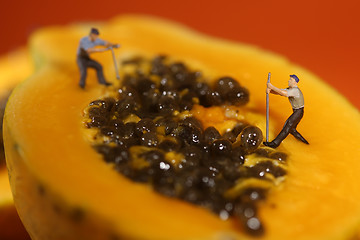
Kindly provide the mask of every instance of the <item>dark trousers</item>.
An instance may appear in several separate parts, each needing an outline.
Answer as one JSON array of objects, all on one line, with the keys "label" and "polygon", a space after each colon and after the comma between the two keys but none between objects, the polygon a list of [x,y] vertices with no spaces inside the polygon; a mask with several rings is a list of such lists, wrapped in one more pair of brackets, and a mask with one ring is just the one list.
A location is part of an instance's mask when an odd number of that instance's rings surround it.
[{"label": "dark trousers", "polygon": [[278,135],[272,142],[278,146],[279,146],[282,141],[289,135],[289,132],[291,134],[297,139],[307,144],[309,144],[308,143],[304,137],[296,130],[296,128],[303,116],[304,112],[304,108],[299,108],[301,109],[293,109],[293,113],[292,114],[286,121],[281,131]]},{"label": "dark trousers", "polygon": [[106,81],[104,77],[103,70],[101,64],[94,60],[89,57],[77,56],[77,63],[79,67],[80,73],[80,80],[79,84],[81,87],[85,87],[85,85],[87,74],[87,68],[93,68],[96,70],[97,74],[98,82],[101,84],[106,84]]}]

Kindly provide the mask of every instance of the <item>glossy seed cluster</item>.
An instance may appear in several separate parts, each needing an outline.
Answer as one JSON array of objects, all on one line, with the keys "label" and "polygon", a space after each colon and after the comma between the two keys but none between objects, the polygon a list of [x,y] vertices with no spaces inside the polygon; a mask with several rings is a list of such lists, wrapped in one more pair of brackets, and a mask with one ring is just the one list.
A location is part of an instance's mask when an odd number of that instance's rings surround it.
[{"label": "glossy seed cluster", "polygon": [[[262,141],[262,133],[260,129],[245,122],[240,122],[231,130],[221,134],[215,127],[204,128],[201,122],[191,115],[190,111],[196,103],[208,107],[224,104],[241,106],[248,102],[249,92],[231,77],[223,77],[216,80],[212,86],[205,82],[200,72],[190,70],[181,62],[172,63],[165,57],[159,56],[149,61],[141,58],[132,59],[122,64],[134,66],[134,71],[125,75],[116,97],[96,100],[90,103],[87,109],[86,124],[87,128],[98,129],[93,145],[96,150],[103,155],[105,161],[114,165],[116,170],[133,181],[150,184],[155,191],[166,196],[180,199],[204,207],[219,215],[221,219],[235,218],[241,228],[254,235],[263,235],[264,228],[257,214],[257,203],[265,198],[269,184],[273,184],[277,178],[282,177],[287,173],[282,166],[286,163],[286,154],[265,148],[259,148]],[[245,161],[250,157],[260,160],[250,164]]]}]

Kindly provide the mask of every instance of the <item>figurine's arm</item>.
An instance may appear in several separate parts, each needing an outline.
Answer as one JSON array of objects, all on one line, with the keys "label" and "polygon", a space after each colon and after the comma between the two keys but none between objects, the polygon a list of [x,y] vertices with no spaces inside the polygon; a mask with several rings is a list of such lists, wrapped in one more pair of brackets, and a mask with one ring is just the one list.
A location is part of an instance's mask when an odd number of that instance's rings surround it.
[{"label": "figurine's arm", "polygon": [[278,88],[274,86],[270,83],[267,83],[267,92],[270,93],[280,95],[286,97],[288,97],[288,94],[286,90],[283,90]]},{"label": "figurine's arm", "polygon": [[115,44],[105,41],[105,47],[108,49],[110,49],[110,47],[115,48],[119,48],[120,46],[120,44]]},{"label": "figurine's arm", "polygon": [[94,47],[92,48],[88,48],[86,51],[88,54],[96,52],[103,52],[108,50],[108,48],[98,48]]},{"label": "figurine's arm", "polygon": [[107,41],[101,40],[102,42],[101,46],[102,45],[105,47],[103,48],[97,48],[95,47],[89,48],[86,50],[88,54],[96,52],[103,52],[109,50],[110,50],[111,47],[116,48],[120,47],[120,44],[114,44]]}]

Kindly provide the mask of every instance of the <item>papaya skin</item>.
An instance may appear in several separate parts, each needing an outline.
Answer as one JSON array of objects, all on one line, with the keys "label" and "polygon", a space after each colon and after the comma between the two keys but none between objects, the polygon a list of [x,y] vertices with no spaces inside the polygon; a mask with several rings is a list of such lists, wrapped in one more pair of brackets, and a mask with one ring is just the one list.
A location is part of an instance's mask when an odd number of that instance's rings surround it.
[{"label": "papaya skin", "polygon": [[8,173],[5,167],[0,170],[0,229],[0,239],[15,240],[26,240],[30,238],[25,229],[19,217],[16,209],[13,203],[13,200],[11,192],[8,177]]},{"label": "papaya skin", "polygon": [[[23,47],[13,51],[7,54],[0,57],[0,102],[1,130],[2,128],[2,119],[4,112],[7,100],[11,92],[19,82],[23,81],[33,73],[33,66],[31,63],[31,58],[27,48]],[[5,155],[2,149],[0,152],[0,168],[4,167],[5,161]],[[0,144],[3,145],[2,135],[0,139]]]},{"label": "papaya skin", "polygon": [[[88,26],[73,25],[68,27],[56,27],[44,29],[34,35],[31,41],[31,48],[38,60],[39,71],[15,89],[6,108],[4,123],[4,135],[6,156],[15,204],[25,226],[33,239],[220,239],[224,237],[238,239],[253,239],[238,228],[233,221],[223,221],[208,211],[181,201],[160,196],[146,186],[132,182],[115,172],[112,167],[103,163],[101,156],[92,149],[83,135],[82,112],[89,102],[106,94],[106,87],[98,86],[94,71],[89,73],[86,91],[81,90],[77,84],[79,77],[74,60],[79,37],[87,34]],[[288,176],[283,184],[269,194],[268,200],[260,205],[259,213],[267,232],[261,239],[349,239],[355,235],[360,223],[360,194],[357,184],[360,180],[358,141],[360,137],[360,116],[358,111],[341,96],[314,75],[278,56],[251,46],[232,43],[204,36],[178,25],[151,18],[139,16],[122,16],[98,27],[102,29],[102,37],[112,42],[120,42],[125,50],[121,50],[122,57],[136,53],[147,55],[166,54],[201,70],[211,78],[224,75],[231,75],[249,89],[251,98],[248,107],[260,114],[265,114],[265,93],[267,72],[271,71],[274,85],[285,86],[289,74],[295,73],[301,78],[301,88],[305,96],[305,116],[297,128],[312,142],[309,146],[301,143],[290,137],[284,140],[278,150],[289,153]],[[271,98],[271,138],[279,131],[291,111],[285,98]],[[105,75],[109,81],[115,81],[115,73],[110,54],[93,56],[103,64]],[[259,123],[260,127],[264,133],[264,125]]]},{"label": "papaya skin", "polygon": [[[5,155],[2,149],[0,152],[0,239],[15,240],[23,240],[30,239],[18,215],[14,205],[5,163]],[[0,57],[0,106],[1,124],[6,102],[6,101],[11,92],[16,85],[17,84],[27,78],[34,71],[31,63],[29,54],[27,49],[25,47],[16,50]],[[3,143],[1,135],[1,146]]]}]

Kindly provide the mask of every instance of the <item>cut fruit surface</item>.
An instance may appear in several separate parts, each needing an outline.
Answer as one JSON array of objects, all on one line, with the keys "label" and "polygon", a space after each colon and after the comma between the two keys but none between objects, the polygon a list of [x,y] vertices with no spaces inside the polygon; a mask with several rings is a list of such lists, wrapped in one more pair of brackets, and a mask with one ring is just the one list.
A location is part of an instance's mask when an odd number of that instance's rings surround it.
[{"label": "cut fruit surface", "polygon": [[[8,175],[5,164],[5,156],[3,146],[3,139],[1,134],[0,141],[0,239],[14,240],[29,239],[29,238],[19,218],[14,205],[8,178]],[[5,108],[6,102],[13,88],[19,83],[27,78],[33,71],[29,54],[27,48],[22,48],[9,53],[0,58],[0,114],[1,120],[0,122],[1,126],[0,128],[2,133],[2,121]]]},{"label": "cut fruit surface", "polygon": [[[108,94],[115,96],[92,101],[86,109],[84,119],[88,135],[94,134],[88,140],[95,150],[103,155],[104,160],[120,173],[130,179],[147,185],[160,194],[195,204],[216,214],[223,220],[236,219],[237,225],[252,235],[264,235],[264,229],[257,213],[258,202],[265,199],[269,189],[279,185],[285,179],[286,171],[285,161],[275,156],[287,157],[285,153],[266,148],[259,148],[263,139],[261,130],[248,122],[261,122],[263,115],[254,113],[245,106],[249,99],[249,91],[232,77],[220,77],[213,85],[206,83],[207,75],[200,70],[194,71],[184,62],[173,62],[170,57],[162,56],[147,59],[137,56],[131,59],[123,61],[123,68],[126,72],[120,85],[115,87],[115,91],[108,90]],[[208,111],[214,113],[214,117],[198,117]]]},{"label": "cut fruit surface", "polygon": [[[23,222],[33,239],[212,239],[253,239],[231,219],[225,221],[206,209],[175,199],[160,195],[146,185],[133,182],[114,171],[112,166],[104,163],[101,155],[92,148],[84,131],[84,109],[94,100],[108,96],[111,89],[98,85],[94,72],[90,72],[85,90],[78,88],[79,73],[74,61],[78,39],[88,33],[89,26],[75,25],[67,27],[57,27],[40,30],[32,39],[32,47],[41,69],[29,79],[17,87],[10,99],[4,118],[4,135],[7,160],[15,203]],[[278,150],[287,154],[287,177],[280,186],[271,190],[266,201],[259,203],[259,215],[265,227],[265,234],[257,239],[279,240],[284,239],[348,239],[354,236],[360,224],[359,157],[358,142],[360,138],[360,116],[358,111],[332,89],[312,74],[280,57],[251,46],[232,43],[201,35],[181,26],[156,19],[138,16],[123,16],[101,25],[103,39],[122,44],[121,60],[135,55],[150,56],[165,54],[187,63],[193,69],[200,69],[208,78],[209,83],[222,76],[232,76],[250,91],[250,100],[242,115],[250,123],[265,131],[265,90],[267,73],[271,71],[274,85],[286,87],[288,75],[295,73],[301,78],[299,85],[305,97],[305,115],[297,129],[309,140],[310,145],[303,144],[291,136],[284,140]],[[271,97],[270,139],[276,135],[292,111],[286,98]],[[192,111],[200,119],[219,128],[227,124],[226,114],[233,115],[234,111],[224,112],[223,118],[219,109],[198,107]],[[94,56],[103,64],[106,78],[116,84],[114,68],[110,53]],[[122,73],[124,77],[125,66],[121,65]],[[248,163],[254,160],[248,157]]]}]

